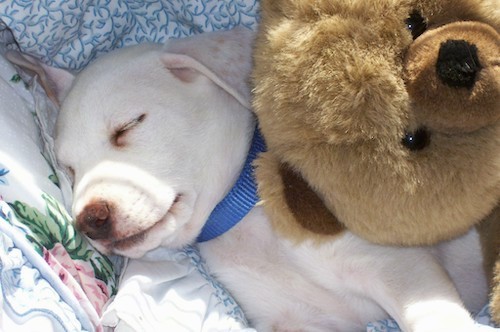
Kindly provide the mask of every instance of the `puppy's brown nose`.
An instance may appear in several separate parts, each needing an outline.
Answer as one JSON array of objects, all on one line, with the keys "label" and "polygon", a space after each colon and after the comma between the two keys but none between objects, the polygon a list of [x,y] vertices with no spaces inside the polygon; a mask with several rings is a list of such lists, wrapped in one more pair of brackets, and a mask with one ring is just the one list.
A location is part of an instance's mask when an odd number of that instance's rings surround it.
[{"label": "puppy's brown nose", "polygon": [[111,226],[110,209],[106,202],[95,202],[86,206],[82,212],[77,216],[77,228],[86,235],[90,238],[95,240],[108,238],[111,230]]}]

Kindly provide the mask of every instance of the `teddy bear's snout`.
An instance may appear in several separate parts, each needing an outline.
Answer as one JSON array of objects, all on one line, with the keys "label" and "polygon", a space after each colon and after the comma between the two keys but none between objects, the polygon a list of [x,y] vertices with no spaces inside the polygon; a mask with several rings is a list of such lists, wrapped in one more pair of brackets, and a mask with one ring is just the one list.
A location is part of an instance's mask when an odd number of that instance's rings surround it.
[{"label": "teddy bear's snout", "polygon": [[434,131],[452,134],[468,133],[497,123],[500,119],[500,34],[492,27],[482,22],[454,22],[429,31],[416,38],[407,51],[404,63],[406,89],[410,98],[413,112],[418,125]]},{"label": "teddy bear's snout", "polygon": [[464,40],[448,40],[441,43],[436,64],[436,72],[441,82],[451,87],[472,89],[476,80],[477,73],[481,70],[481,65],[478,58],[476,45],[470,43]]}]

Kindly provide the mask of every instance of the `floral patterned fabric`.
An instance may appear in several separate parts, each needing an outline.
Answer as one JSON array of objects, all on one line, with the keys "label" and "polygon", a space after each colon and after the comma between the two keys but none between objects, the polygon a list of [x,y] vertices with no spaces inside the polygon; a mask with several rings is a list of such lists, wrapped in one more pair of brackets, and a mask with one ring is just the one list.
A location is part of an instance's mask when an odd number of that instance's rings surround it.
[{"label": "floral patterned fabric", "polygon": [[[53,126],[54,110],[36,84],[31,84],[29,76],[21,73],[25,79],[0,55],[0,126],[3,130],[0,145],[0,292],[2,307],[0,317],[0,330],[12,330],[7,328],[21,324],[29,330],[80,331],[101,331],[100,316],[108,300],[116,294],[117,284],[116,268],[110,260],[93,249],[74,227],[64,205],[65,201],[63,191],[70,191],[69,185],[53,167],[53,153],[40,128]],[[5,45],[1,44],[0,49],[3,53]]]},{"label": "floral patterned fabric", "polygon": [[[1,266],[0,273],[1,277],[0,288],[2,294],[4,315],[1,326],[5,330],[13,330],[13,326],[22,326],[27,330],[36,328],[42,331],[93,331],[98,324],[98,317],[87,297],[76,281],[66,277],[67,271],[60,267],[54,269],[46,262],[52,260],[47,257],[40,256],[32,250],[31,244],[25,236],[31,231],[18,223],[12,211],[3,200],[0,204],[0,244],[1,252],[0,256]],[[30,320],[41,316],[46,319],[38,319],[31,325]],[[57,262],[53,257],[52,262]]]},{"label": "floral patterned fabric", "polygon": [[24,52],[37,56],[47,63],[55,66],[79,70],[102,52],[107,52],[113,49],[146,41],[163,42],[169,38],[179,38],[206,31],[214,31],[231,28],[237,25],[242,25],[252,29],[257,26],[258,0],[119,0],[115,1],[103,0],[39,0],[35,1],[15,0],[0,0],[0,20],[10,27]]},{"label": "floral patterned fabric", "polygon": [[106,258],[93,249],[75,229],[69,216],[61,205],[50,196],[42,193],[42,197],[46,202],[46,212],[44,213],[24,203],[17,201],[9,204],[16,217],[15,222],[10,221],[15,225],[20,223],[25,226],[26,238],[30,241],[34,248],[44,259],[48,265],[71,290],[84,307],[94,307],[98,317],[111,295],[116,295],[116,287],[112,263]]}]

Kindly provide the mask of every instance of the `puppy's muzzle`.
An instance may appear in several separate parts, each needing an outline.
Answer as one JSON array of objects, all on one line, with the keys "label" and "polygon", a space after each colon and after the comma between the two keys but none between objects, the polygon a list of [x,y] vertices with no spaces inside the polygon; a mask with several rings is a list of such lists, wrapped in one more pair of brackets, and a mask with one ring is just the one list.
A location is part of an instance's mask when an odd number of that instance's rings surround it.
[{"label": "puppy's muzzle", "polygon": [[105,202],[100,201],[88,204],[81,213],[77,216],[76,220],[78,229],[91,239],[95,240],[104,239],[108,238],[110,234],[112,222],[111,221],[111,215],[110,206]]}]

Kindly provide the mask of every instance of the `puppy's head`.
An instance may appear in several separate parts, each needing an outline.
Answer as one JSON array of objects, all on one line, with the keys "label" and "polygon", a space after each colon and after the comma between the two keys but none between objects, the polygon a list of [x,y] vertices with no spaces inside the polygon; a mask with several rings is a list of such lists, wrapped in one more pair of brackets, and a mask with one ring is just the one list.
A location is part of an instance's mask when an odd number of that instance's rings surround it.
[{"label": "puppy's head", "polygon": [[76,76],[63,100],[56,128],[56,153],[59,161],[72,175],[74,182],[73,213],[78,227],[102,252],[137,257],[158,246],[180,247],[195,239],[212,209],[230,188],[242,166],[254,125],[245,89],[245,77],[250,69],[250,55],[251,33],[242,30],[209,34],[180,41],[172,41],[167,47],[156,45],[139,45],[112,52],[101,57]]}]

